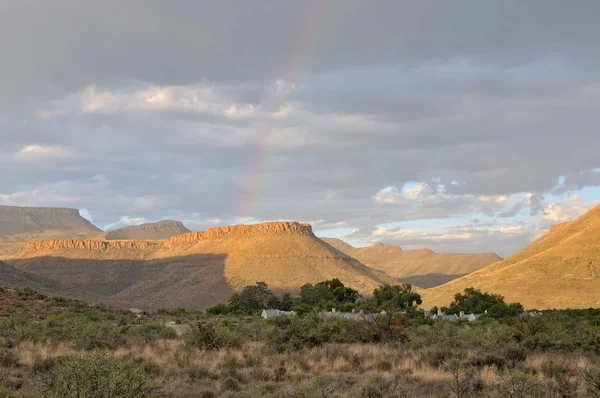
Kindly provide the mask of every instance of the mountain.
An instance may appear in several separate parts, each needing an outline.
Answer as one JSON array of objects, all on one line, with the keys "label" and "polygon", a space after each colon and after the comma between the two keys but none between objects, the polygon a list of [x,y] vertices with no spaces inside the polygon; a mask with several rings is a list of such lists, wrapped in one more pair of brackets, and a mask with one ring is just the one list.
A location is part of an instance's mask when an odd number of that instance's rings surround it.
[{"label": "mountain", "polygon": [[180,235],[161,242],[151,241],[116,241],[60,240],[28,243],[10,263],[17,268],[54,280],[74,285],[103,297],[110,303],[151,307],[178,307],[203,308],[227,300],[232,293],[258,281],[265,282],[275,291],[296,291],[302,284],[337,278],[364,294],[370,294],[380,283],[393,282],[391,278],[369,268],[317,238],[309,225],[292,222],[275,222],[252,225],[229,226]]},{"label": "mountain", "polygon": [[192,232],[179,221],[166,220],[161,222],[143,224],[136,226],[131,226],[108,231],[102,237],[107,240],[163,240],[174,236]]},{"label": "mountain", "polygon": [[69,295],[67,296],[94,300],[95,296],[73,287],[65,285],[59,282],[48,279],[38,275],[31,274],[21,270],[16,269],[5,262],[0,261],[0,287],[27,287],[48,295]]},{"label": "mountain", "polygon": [[372,268],[383,272],[393,277],[423,288],[433,287],[442,284],[470,273],[503,259],[492,253],[463,254],[459,253],[438,254],[428,249],[423,249],[408,251],[404,251],[398,246],[379,243],[365,248],[355,248],[340,239],[330,238],[323,238],[327,243]]},{"label": "mountain", "polygon": [[80,215],[78,210],[66,208],[40,208],[30,207],[0,206],[0,256],[5,256],[16,253],[25,242],[44,239],[69,238],[81,238],[96,235],[102,231]]},{"label": "mountain", "polygon": [[425,305],[448,305],[455,294],[469,287],[474,287],[489,292],[503,294],[508,302],[519,302],[528,308],[546,309],[551,308],[577,308],[600,307],[600,207],[599,205],[575,221],[554,226],[551,230],[521,251],[502,261],[484,268],[474,273],[424,292]]}]

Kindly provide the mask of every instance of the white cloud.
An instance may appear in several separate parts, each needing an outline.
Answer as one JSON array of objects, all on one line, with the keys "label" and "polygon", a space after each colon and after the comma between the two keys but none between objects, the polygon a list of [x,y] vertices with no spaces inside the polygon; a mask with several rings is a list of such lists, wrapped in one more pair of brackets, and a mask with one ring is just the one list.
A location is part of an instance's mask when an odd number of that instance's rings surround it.
[{"label": "white cloud", "polygon": [[93,217],[91,213],[88,209],[83,208],[82,210],[81,208],[79,212],[81,216],[82,217],[86,219],[91,222],[93,222]]},{"label": "white cloud", "polygon": [[84,113],[93,113],[107,111],[115,111],[119,109],[121,105],[121,100],[120,96],[109,91],[99,91],[96,86],[88,86],[83,91],[81,95],[81,111]]},{"label": "white cloud", "polygon": [[433,190],[424,184],[414,186],[405,188],[401,191],[394,187],[393,186],[384,188],[375,194],[374,199],[376,203],[385,204],[406,204],[413,201],[428,201],[441,199]]},{"label": "white cloud", "polygon": [[73,154],[68,149],[58,146],[47,146],[34,144],[32,145],[27,145],[23,147],[17,152],[13,156],[15,159],[23,161],[37,161],[59,159],[65,159],[73,157]]},{"label": "white cloud", "polygon": [[579,195],[572,195],[568,202],[557,202],[549,203],[544,209],[542,216],[543,220],[553,223],[557,223],[574,220],[582,215],[600,203],[600,201],[596,201],[586,202],[582,201]]},{"label": "white cloud", "polygon": [[121,228],[131,226],[135,226],[143,224],[147,222],[148,221],[144,218],[140,217],[136,218],[134,217],[124,216],[118,221],[105,226],[104,230],[108,230]]}]

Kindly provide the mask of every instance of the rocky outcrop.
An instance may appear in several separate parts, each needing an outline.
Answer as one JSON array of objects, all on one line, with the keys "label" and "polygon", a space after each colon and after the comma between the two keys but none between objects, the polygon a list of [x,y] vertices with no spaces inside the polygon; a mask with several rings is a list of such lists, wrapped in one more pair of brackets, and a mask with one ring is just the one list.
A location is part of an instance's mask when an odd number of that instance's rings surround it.
[{"label": "rocky outcrop", "polygon": [[160,247],[160,243],[157,243],[145,241],[106,241],[84,240],[78,240],[71,239],[67,240],[53,240],[33,242],[25,244],[18,254],[20,255],[33,254],[48,250],[78,250],[105,251],[111,249],[121,250],[126,249],[145,250],[154,249]]},{"label": "rocky outcrop", "polygon": [[228,237],[249,237],[259,235],[302,235],[313,236],[312,227],[308,224],[304,224],[296,222],[269,222],[265,223],[250,225],[241,225],[220,227],[198,232],[193,232],[173,237],[164,242],[166,248],[187,244],[210,239],[216,239]]},{"label": "rocky outcrop", "polygon": [[136,226],[132,226],[118,229],[106,232],[103,239],[110,240],[161,240],[170,238],[179,235],[191,232],[179,221],[166,220],[154,223],[148,223]]},{"label": "rocky outcrop", "polygon": [[1,205],[0,208],[0,220],[11,220],[17,217],[27,217],[50,216],[58,217],[63,216],[67,217],[72,216],[79,217],[80,215],[79,210],[68,208],[54,208],[32,207],[6,206]]},{"label": "rocky outcrop", "polygon": [[572,223],[569,220],[568,222],[564,222],[559,224],[551,225],[549,229],[550,232],[557,231],[567,226]]}]

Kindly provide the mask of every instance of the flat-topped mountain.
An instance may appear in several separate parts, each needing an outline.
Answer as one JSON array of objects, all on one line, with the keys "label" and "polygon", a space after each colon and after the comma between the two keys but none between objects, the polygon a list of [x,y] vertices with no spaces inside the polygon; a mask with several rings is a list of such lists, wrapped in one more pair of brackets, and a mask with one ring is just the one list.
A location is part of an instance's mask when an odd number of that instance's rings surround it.
[{"label": "flat-topped mountain", "polygon": [[8,206],[0,206],[0,256],[5,256],[13,254],[26,242],[36,240],[62,238],[83,238],[91,236],[96,236],[102,231],[86,219],[82,217],[77,209],[61,208],[43,208]]},{"label": "flat-topped mountain", "polygon": [[502,261],[484,268],[474,273],[424,292],[426,305],[447,305],[456,292],[462,291],[469,286],[504,295],[507,301],[518,302],[529,308],[577,308],[600,307],[600,207],[599,205],[575,221],[555,227],[540,238],[516,254]]},{"label": "flat-topped mountain", "polygon": [[180,221],[166,220],[158,222],[142,224],[137,226],[131,226],[108,231],[102,236],[107,240],[164,240],[179,235],[191,232]]},{"label": "flat-topped mountain", "polygon": [[86,219],[81,216],[78,210],[66,208],[38,208],[30,207],[0,206],[0,235],[6,236],[9,235],[32,234],[50,231],[64,231],[79,234],[90,234],[97,233],[101,231]]},{"label": "flat-topped mountain", "polygon": [[130,305],[136,303],[148,307],[185,307],[202,308],[226,300],[232,293],[258,281],[267,283],[272,289],[280,291],[297,291],[301,285],[333,278],[338,278],[364,294],[370,294],[380,283],[393,282],[391,278],[367,267],[355,259],[335,249],[315,236],[310,225],[291,222],[274,222],[251,225],[230,226],[183,234],[161,242],[121,241],[55,241],[31,243],[25,246],[11,263],[17,268],[54,280],[66,282],[105,297],[112,302]]},{"label": "flat-topped mountain", "polygon": [[492,253],[484,253],[468,254],[456,253],[438,254],[428,249],[423,249],[404,251],[398,246],[379,243],[363,248],[355,248],[339,239],[331,238],[323,238],[327,243],[372,268],[383,272],[391,276],[424,288],[436,286],[470,273],[503,259]]}]

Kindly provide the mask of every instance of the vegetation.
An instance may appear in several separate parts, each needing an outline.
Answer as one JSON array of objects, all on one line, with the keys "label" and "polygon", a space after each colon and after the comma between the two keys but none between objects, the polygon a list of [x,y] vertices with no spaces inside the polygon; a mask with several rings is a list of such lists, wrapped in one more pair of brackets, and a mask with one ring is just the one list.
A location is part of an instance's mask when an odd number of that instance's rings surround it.
[{"label": "vegetation", "polygon": [[[0,326],[0,397],[218,397],[414,397],[571,397],[600,396],[600,309],[547,311],[536,317],[520,316],[507,313],[497,317],[489,316],[475,322],[446,322],[428,319],[416,308],[421,298],[407,285],[378,287],[373,298],[367,299],[340,293],[344,285],[333,280],[306,287],[299,297],[273,294],[264,283],[246,289],[224,306],[227,312],[216,315],[179,309],[144,314],[140,320],[127,311],[58,298],[51,298],[26,290],[4,289],[0,295]],[[500,297],[470,289],[458,295],[448,309],[476,312],[504,304]],[[308,307],[306,314],[265,320],[256,315],[260,305],[276,299],[281,306],[286,300],[291,308]],[[359,320],[321,317],[316,313],[332,303],[364,312],[386,310],[385,314]],[[165,325],[173,321],[191,328],[182,336],[177,336],[174,329]]]},{"label": "vegetation", "polygon": [[518,303],[505,303],[503,296],[495,294],[485,293],[471,287],[464,290],[464,293],[457,293],[448,308],[441,308],[445,313],[454,314],[459,314],[460,312],[469,313],[486,314],[494,318],[498,318],[518,315],[524,311],[523,306]]}]

